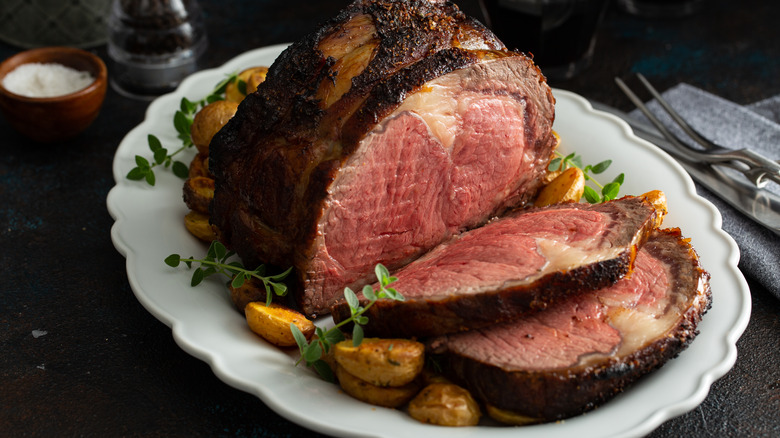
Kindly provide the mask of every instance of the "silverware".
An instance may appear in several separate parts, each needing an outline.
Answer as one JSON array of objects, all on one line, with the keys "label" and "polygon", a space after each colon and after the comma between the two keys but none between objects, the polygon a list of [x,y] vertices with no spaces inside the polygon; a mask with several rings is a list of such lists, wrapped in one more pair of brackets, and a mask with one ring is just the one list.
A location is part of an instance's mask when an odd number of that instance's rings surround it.
[{"label": "silverware", "polygon": [[626,95],[645,115],[675,149],[668,151],[676,156],[691,160],[717,165],[724,165],[736,169],[745,175],[757,188],[764,188],[770,179],[780,185],[780,164],[749,149],[729,149],[718,145],[705,138],[694,129],[667,103],[643,75],[637,74],[639,80],[661,106],[690,138],[703,147],[703,149],[693,148],[669,131],[620,78],[615,78],[616,83]]},{"label": "silverware", "polygon": [[[695,180],[714,194],[751,219],[780,236],[780,197],[766,189],[759,189],[754,185],[740,179],[736,179],[711,165],[684,158],[677,157],[677,161],[691,176]],[[616,116],[629,124],[635,135],[654,144],[665,151],[674,154],[678,148],[670,142],[656,129],[651,125],[639,121],[618,109],[596,102],[591,101],[593,108]]]}]

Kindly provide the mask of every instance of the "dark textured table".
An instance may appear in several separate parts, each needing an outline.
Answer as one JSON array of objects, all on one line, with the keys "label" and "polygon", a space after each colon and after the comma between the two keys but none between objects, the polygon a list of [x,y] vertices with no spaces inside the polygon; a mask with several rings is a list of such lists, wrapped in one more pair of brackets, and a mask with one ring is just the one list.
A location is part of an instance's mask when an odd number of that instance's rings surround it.
[{"label": "dark textured table", "polygon": [[[29,143],[0,119],[0,224],[1,260],[0,331],[0,436],[243,436],[288,437],[317,435],[278,416],[255,397],[232,388],[219,380],[205,363],[186,354],[174,343],[169,328],[147,313],[135,299],[127,281],[124,258],[113,248],[109,233],[112,221],[105,208],[105,198],[113,183],[111,168],[114,151],[125,133],[142,121],[147,102],[129,100],[110,90],[97,122],[81,136],[66,143],[42,146]],[[626,110],[632,107],[613,85],[612,78],[641,71],[662,90],[683,81],[744,105],[780,93],[780,2],[757,0],[707,0],[705,10],[693,17],[677,20],[644,20],[611,8],[600,31],[594,65],[572,81],[551,84]],[[739,355],[733,370],[714,384],[702,406],[664,424],[650,436],[727,437],[780,436],[780,302],[750,280],[753,302],[751,322],[738,344]],[[295,40],[333,14],[346,3],[338,1],[307,2],[235,0],[224,2],[203,0],[210,41],[203,67],[214,67],[251,48]],[[479,17],[479,10],[473,1],[458,2],[465,11]],[[18,51],[15,47],[0,44],[0,60]],[[105,46],[93,49],[107,60]]]}]

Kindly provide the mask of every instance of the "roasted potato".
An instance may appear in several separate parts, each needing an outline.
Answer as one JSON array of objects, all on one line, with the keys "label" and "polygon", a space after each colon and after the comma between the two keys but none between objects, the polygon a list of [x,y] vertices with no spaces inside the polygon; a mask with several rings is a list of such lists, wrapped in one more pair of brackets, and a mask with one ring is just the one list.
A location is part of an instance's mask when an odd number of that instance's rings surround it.
[{"label": "roasted potato", "polygon": [[[239,73],[236,80],[228,84],[226,88],[226,100],[237,103],[242,101],[249,93],[256,91],[258,85],[265,80],[265,77],[269,67],[259,66],[257,67],[252,67],[244,70]],[[243,87],[240,83],[244,83]],[[241,89],[245,86],[244,90]]]},{"label": "roasted potato", "polygon": [[209,216],[200,212],[195,211],[191,211],[185,215],[184,220],[185,228],[198,239],[205,242],[211,242],[217,238],[213,228],[209,222]]},{"label": "roasted potato", "polygon": [[462,426],[473,426],[478,424],[481,414],[479,406],[467,390],[457,385],[450,383],[433,383],[423,388],[417,396],[409,402],[408,411],[411,416],[420,422],[438,425],[455,427]]},{"label": "roasted potato", "polygon": [[197,148],[200,154],[208,156],[209,145],[213,137],[235,114],[238,107],[238,103],[224,100],[220,100],[209,104],[204,107],[197,112],[190,128],[190,135],[193,143]]},{"label": "roasted potato", "polygon": [[668,208],[666,198],[664,192],[659,190],[653,190],[640,196],[652,204],[656,211],[657,215],[655,221],[655,226],[656,228],[660,227],[663,221],[665,216],[668,212]]},{"label": "roasted potato", "polygon": [[268,71],[268,67],[255,67],[246,82],[247,84],[246,91],[247,89],[247,95],[256,91],[260,83],[264,82]]},{"label": "roasted potato", "polygon": [[486,411],[489,417],[503,424],[519,426],[538,423],[542,420],[498,408],[489,404],[485,404]]},{"label": "roasted potato", "polygon": [[187,179],[183,187],[183,198],[186,205],[192,210],[205,214],[209,214],[209,206],[214,196],[214,180],[208,177],[193,177]]},{"label": "roasted potato", "polygon": [[208,156],[198,153],[192,160],[189,167],[189,171],[188,176],[191,178],[201,176],[199,177],[204,177],[213,178],[208,168]]},{"label": "roasted potato", "polygon": [[584,173],[579,168],[571,167],[564,171],[542,189],[534,202],[534,206],[544,206],[551,205],[563,202],[578,202],[583,195],[585,184],[585,180]]},{"label": "roasted potato", "polygon": [[264,286],[260,281],[253,278],[250,278],[243,283],[240,287],[234,288],[232,284],[228,285],[232,301],[237,310],[238,310],[243,314],[245,314],[245,309],[248,304],[252,302],[266,302],[267,294]]},{"label": "roasted potato", "polygon": [[355,398],[364,402],[375,405],[392,408],[396,408],[402,406],[411,400],[419,391],[419,385],[414,381],[405,385],[392,387],[386,386],[377,386],[363,380],[349,373],[342,366],[337,364],[335,368],[335,373],[341,387],[346,393]]},{"label": "roasted potato", "polygon": [[251,330],[273,344],[282,347],[288,347],[297,345],[290,328],[291,323],[296,325],[306,337],[307,339],[311,339],[315,332],[315,327],[312,321],[308,320],[304,315],[288,307],[273,303],[267,307],[264,302],[251,302],[245,306],[245,314],[247,322]]},{"label": "roasted potato", "polygon": [[424,345],[418,342],[404,339],[391,339],[365,338],[359,346],[354,347],[351,340],[342,341],[334,346],[334,357],[337,363],[349,373],[365,381],[377,386],[402,386],[414,380],[422,370],[424,363]]}]

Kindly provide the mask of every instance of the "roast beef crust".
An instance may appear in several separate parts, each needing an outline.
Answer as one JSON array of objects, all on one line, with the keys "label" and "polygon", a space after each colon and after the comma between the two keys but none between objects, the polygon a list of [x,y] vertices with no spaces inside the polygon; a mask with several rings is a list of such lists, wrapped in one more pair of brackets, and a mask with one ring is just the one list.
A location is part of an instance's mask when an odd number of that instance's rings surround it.
[{"label": "roast beef crust", "polygon": [[676,238],[687,254],[689,266],[683,268],[691,277],[685,282],[695,289],[691,291],[691,300],[678,325],[646,346],[624,357],[615,358],[595,365],[572,367],[559,370],[533,371],[508,371],[488,363],[478,361],[447,351],[441,354],[436,362],[442,365],[444,374],[467,387],[476,398],[495,407],[544,422],[568,418],[592,410],[616,396],[641,377],[657,369],[684,350],[698,333],[697,326],[711,305],[710,275],[701,266],[697,255],[687,241],[681,238],[679,229],[663,231],[669,236]]},{"label": "roast beef crust", "polygon": [[[214,138],[210,146],[210,169],[215,177],[215,195],[210,216],[221,241],[240,256],[248,267],[264,263],[280,266],[306,266],[314,251],[313,244],[328,191],[336,172],[355,149],[360,139],[411,92],[430,79],[474,63],[485,57],[512,56],[534,65],[524,54],[510,51],[489,31],[477,21],[467,17],[452,3],[420,0],[374,1],[357,0],[316,31],[286,49],[269,70],[266,81],[241,103],[235,116]],[[316,94],[322,83],[334,80],[334,58],[324,56],[318,45],[351,19],[364,15],[371,16],[377,43],[369,63],[351,82],[352,88],[331,106],[325,107]],[[301,290],[306,275],[298,269],[291,290]],[[533,65],[542,82],[541,72]]]}]

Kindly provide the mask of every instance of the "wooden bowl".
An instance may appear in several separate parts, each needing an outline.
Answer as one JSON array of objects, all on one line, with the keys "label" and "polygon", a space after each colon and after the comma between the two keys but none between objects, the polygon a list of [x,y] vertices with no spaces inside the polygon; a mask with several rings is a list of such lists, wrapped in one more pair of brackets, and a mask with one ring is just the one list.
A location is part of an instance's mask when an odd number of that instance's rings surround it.
[{"label": "wooden bowl", "polygon": [[[21,52],[7,59],[0,64],[0,109],[11,125],[23,135],[38,142],[50,143],[69,139],[84,131],[97,117],[105,96],[107,85],[107,70],[104,62],[97,56],[84,50],[67,47],[45,47]],[[89,72],[95,79],[88,87],[72,93],[54,97],[28,97],[19,95],[9,91],[3,87],[2,82],[6,75],[20,65],[29,63],[55,63],[81,71]]]}]

